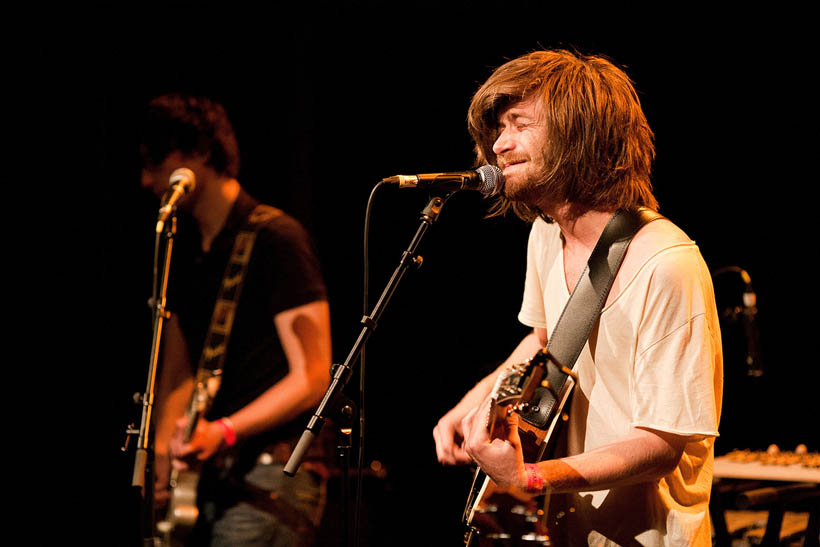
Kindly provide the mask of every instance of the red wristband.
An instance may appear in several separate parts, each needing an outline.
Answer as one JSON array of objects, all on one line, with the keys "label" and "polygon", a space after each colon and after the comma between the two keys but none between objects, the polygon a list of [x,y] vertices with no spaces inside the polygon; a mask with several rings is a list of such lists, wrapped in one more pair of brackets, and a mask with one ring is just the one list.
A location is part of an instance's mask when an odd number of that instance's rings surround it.
[{"label": "red wristband", "polygon": [[542,493],[544,485],[544,481],[539,471],[537,464],[531,463],[525,463],[525,469],[527,476],[527,486],[526,488],[527,492],[538,494]]},{"label": "red wristband", "polygon": [[237,439],[234,427],[230,419],[226,417],[216,420],[216,423],[220,425],[223,431],[223,435],[225,444],[230,447],[234,445]]}]

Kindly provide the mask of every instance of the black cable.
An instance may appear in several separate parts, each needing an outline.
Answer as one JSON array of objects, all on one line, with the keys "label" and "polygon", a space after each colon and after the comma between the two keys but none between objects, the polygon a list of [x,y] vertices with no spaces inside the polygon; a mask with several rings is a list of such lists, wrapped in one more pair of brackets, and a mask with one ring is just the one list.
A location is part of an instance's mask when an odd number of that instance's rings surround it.
[{"label": "black cable", "polygon": [[[359,429],[356,500],[354,523],[354,545],[359,545],[359,533],[360,515],[363,487],[364,446],[365,424],[365,347],[363,346],[360,353],[359,382]],[[363,315],[367,317],[369,310],[369,238],[371,214],[374,197],[378,189],[383,185],[382,180],[373,187],[368,200],[365,215],[363,245]]]}]

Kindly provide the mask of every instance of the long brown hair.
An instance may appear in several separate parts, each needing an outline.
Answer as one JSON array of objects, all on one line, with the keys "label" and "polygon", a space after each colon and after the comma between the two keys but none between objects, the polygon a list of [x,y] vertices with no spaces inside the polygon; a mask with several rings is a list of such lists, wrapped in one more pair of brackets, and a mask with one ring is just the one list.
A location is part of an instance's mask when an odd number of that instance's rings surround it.
[{"label": "long brown hair", "polygon": [[[497,163],[492,148],[498,134],[498,116],[507,108],[520,101],[538,97],[544,106],[547,149],[544,153],[546,169],[538,183],[545,193],[561,203],[569,203],[577,213],[587,209],[606,210],[642,206],[657,209],[658,205],[651,188],[650,174],[654,153],[654,136],[647,122],[632,82],[625,72],[604,57],[579,55],[565,50],[551,50],[530,53],[508,62],[498,68],[473,96],[468,115],[468,128],[476,144],[477,165]],[[520,218],[530,221],[543,214],[534,205],[500,196],[489,214],[499,215],[511,210]]]}]

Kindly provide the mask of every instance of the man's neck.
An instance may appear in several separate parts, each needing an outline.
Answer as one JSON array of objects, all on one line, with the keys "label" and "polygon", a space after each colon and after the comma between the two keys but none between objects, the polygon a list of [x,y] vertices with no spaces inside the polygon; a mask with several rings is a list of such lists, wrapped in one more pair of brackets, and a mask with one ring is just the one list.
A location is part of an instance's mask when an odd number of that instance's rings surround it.
[{"label": "man's neck", "polygon": [[554,209],[550,215],[559,227],[563,236],[565,247],[582,248],[590,250],[594,248],[604,229],[614,213],[606,211],[588,210],[580,214],[573,213],[569,205],[564,205]]},{"label": "man's neck", "polygon": [[213,241],[225,225],[229,214],[239,194],[240,186],[235,178],[214,180],[211,184],[203,185],[203,192],[193,209],[192,214],[198,223],[202,238],[202,247],[205,252],[209,251]]}]

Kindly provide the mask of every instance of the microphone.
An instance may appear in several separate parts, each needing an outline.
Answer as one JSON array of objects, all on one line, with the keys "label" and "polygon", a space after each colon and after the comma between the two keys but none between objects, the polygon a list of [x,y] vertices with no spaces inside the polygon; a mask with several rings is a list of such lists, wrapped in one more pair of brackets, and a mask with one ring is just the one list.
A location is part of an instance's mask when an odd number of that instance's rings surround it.
[{"label": "microphone", "polygon": [[389,184],[396,184],[401,188],[437,189],[448,191],[476,190],[486,195],[491,194],[504,180],[502,172],[497,166],[485,165],[473,171],[408,175],[397,175],[383,179],[382,182]]},{"label": "microphone", "polygon": [[159,215],[156,227],[156,233],[161,233],[165,223],[181,198],[192,191],[196,185],[194,172],[187,168],[178,168],[170,175],[170,189],[163,198],[162,205],[159,210]]},{"label": "microphone", "polygon": [[748,368],[746,373],[750,376],[757,377],[763,376],[763,366],[760,349],[759,332],[756,319],[757,312],[756,301],[756,295],[751,286],[750,279],[747,274],[743,276],[746,283],[746,288],[743,294],[743,308],[741,314],[746,336],[747,346],[747,350],[746,363]]}]

